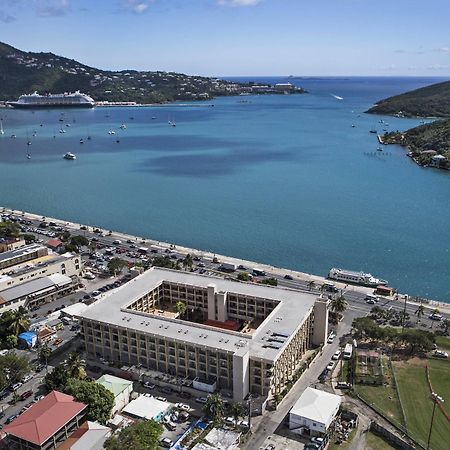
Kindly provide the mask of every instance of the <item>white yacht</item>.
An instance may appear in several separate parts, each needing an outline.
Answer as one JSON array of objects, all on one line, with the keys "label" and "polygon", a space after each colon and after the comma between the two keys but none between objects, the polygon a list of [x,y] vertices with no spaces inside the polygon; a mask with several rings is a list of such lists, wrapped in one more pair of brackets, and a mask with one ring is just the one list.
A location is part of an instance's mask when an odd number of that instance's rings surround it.
[{"label": "white yacht", "polygon": [[328,278],[337,281],[365,286],[374,287],[381,285],[387,285],[387,281],[373,277],[370,273],[358,272],[337,268],[333,268],[329,271]]},{"label": "white yacht", "polygon": [[76,155],[72,154],[74,153],[68,152],[64,155],[64,157],[62,158],[69,160],[76,160]]}]

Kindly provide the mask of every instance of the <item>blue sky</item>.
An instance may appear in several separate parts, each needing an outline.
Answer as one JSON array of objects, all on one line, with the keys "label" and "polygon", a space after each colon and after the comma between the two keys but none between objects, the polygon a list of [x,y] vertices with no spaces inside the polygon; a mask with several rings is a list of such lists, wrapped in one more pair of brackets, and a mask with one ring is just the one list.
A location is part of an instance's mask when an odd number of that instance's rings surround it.
[{"label": "blue sky", "polygon": [[241,75],[421,75],[450,76],[450,0],[127,0],[0,0],[0,40],[24,50],[33,51],[48,51],[75,59],[88,65],[106,69],[168,70],[194,74],[222,76]]}]

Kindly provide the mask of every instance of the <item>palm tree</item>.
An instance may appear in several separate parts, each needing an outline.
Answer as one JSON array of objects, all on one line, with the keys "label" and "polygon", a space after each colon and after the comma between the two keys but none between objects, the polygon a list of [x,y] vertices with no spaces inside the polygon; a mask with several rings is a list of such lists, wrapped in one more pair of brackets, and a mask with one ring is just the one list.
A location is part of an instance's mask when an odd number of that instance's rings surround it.
[{"label": "palm tree", "polygon": [[204,407],[204,412],[205,410],[206,415],[216,423],[220,423],[223,417],[224,413],[224,403],[221,397],[217,394],[212,394],[208,396],[207,401]]},{"label": "palm tree", "polygon": [[425,309],[423,305],[421,303],[418,308],[414,313],[416,316],[417,314],[417,322],[415,323],[419,323],[421,319],[421,318],[424,314],[425,313]]},{"label": "palm tree", "polygon": [[315,287],[315,281],[311,280],[310,280],[307,285],[307,286],[309,290],[313,290]]},{"label": "palm tree", "polygon": [[85,361],[81,358],[79,354],[75,352],[71,352],[67,358],[64,363],[64,367],[69,374],[69,378],[84,379],[86,375],[85,367],[86,365]]},{"label": "palm tree", "polygon": [[193,262],[192,256],[189,254],[188,253],[184,259],[183,259],[182,263],[184,268],[192,268]]},{"label": "palm tree", "polygon": [[246,410],[242,403],[237,402],[233,402],[231,406],[231,413],[234,419],[236,425],[239,420],[239,419],[244,417],[246,414]]},{"label": "palm tree", "polygon": [[20,306],[17,310],[12,313],[11,321],[8,326],[8,331],[13,335],[17,336],[23,331],[28,330],[30,323],[27,313],[27,311],[24,307]]},{"label": "palm tree", "polygon": [[46,371],[48,371],[48,360],[52,353],[52,349],[46,344],[44,344],[39,350],[38,354],[39,358],[42,362],[45,362]]},{"label": "palm tree", "polygon": [[181,301],[177,301],[175,307],[178,314],[178,317],[182,317],[185,313],[187,309],[187,304]]},{"label": "palm tree", "polygon": [[330,308],[333,312],[337,314],[342,313],[346,310],[348,303],[343,295],[339,295],[341,296],[334,298],[331,302]]}]

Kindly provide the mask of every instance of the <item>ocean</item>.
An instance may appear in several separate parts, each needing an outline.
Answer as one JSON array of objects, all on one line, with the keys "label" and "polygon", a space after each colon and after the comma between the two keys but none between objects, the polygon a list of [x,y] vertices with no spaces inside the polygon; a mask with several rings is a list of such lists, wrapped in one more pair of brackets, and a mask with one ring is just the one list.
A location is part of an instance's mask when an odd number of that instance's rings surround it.
[{"label": "ocean", "polygon": [[[368,130],[404,130],[419,124],[420,120],[368,115],[363,112],[377,100],[442,80],[434,78],[313,78],[254,78],[258,82],[292,82],[308,90],[304,95],[264,95],[220,98],[189,106],[95,108],[91,110],[0,110],[5,135],[0,136],[0,205],[129,233],[154,239],[325,276],[331,267],[368,271],[404,292],[417,296],[450,302],[450,172],[419,168],[401,147],[389,146],[378,152],[376,136]],[[77,155],[77,161],[63,160],[63,154],[69,150]]]}]

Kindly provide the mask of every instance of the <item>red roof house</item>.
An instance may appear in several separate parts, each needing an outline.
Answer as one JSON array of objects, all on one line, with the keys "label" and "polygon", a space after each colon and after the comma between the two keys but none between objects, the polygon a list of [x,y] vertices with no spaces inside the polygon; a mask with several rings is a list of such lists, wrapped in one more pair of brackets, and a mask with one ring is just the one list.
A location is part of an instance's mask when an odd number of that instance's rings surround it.
[{"label": "red roof house", "polygon": [[60,249],[63,245],[62,241],[61,241],[58,239],[51,239],[49,240],[48,240],[46,245],[51,248],[51,249],[56,250]]},{"label": "red roof house", "polygon": [[35,449],[44,450],[56,448],[59,443],[66,439],[71,432],[79,427],[83,421],[86,413],[87,405],[79,402],[75,401],[73,397],[57,391],[53,391],[41,400],[32,406],[12,422],[4,427],[3,431],[7,433],[11,444],[14,443],[18,449]]}]

